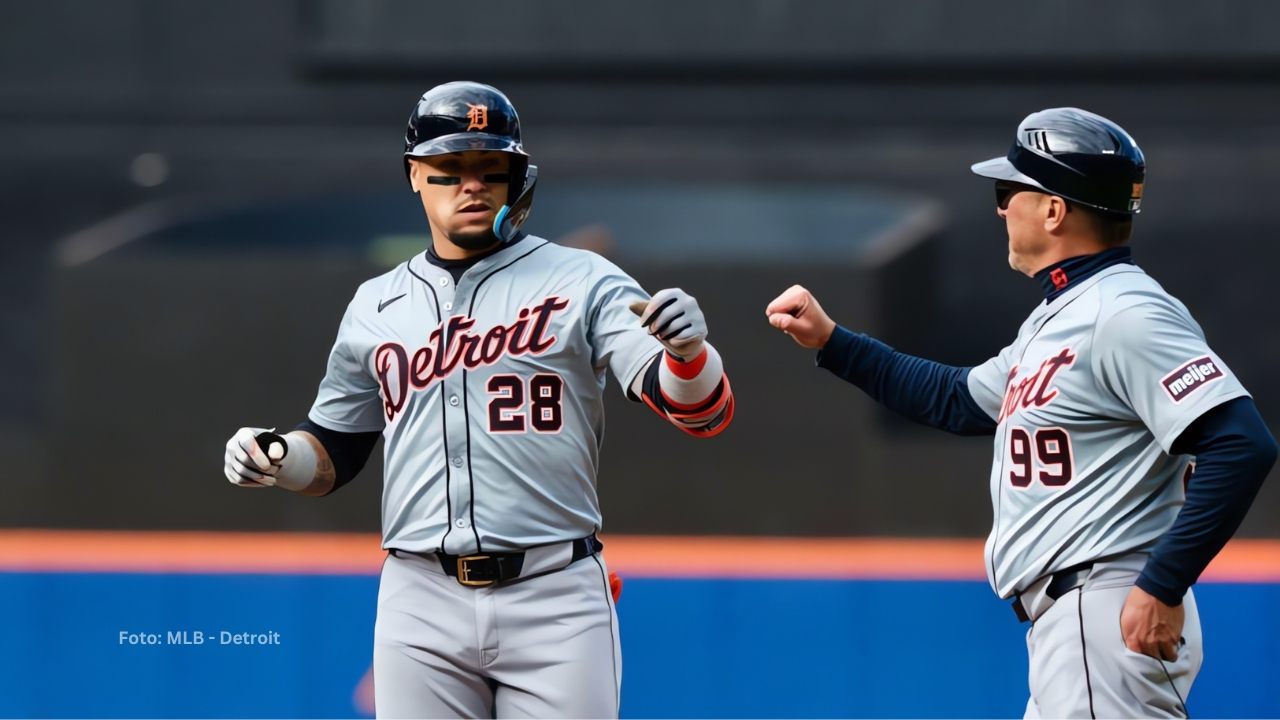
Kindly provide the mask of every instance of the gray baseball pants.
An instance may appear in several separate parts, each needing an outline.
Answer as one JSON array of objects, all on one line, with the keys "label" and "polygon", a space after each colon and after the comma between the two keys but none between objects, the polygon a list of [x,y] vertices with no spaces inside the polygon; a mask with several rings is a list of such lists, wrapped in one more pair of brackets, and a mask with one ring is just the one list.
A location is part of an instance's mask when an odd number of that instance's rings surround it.
[{"label": "gray baseball pants", "polygon": [[1132,554],[1112,561],[1095,564],[1082,587],[1069,591],[1055,601],[1042,594],[1043,588],[1034,584],[1022,598],[1034,621],[1027,634],[1030,696],[1024,718],[1109,718],[1188,717],[1185,701],[1203,660],[1201,627],[1193,593],[1189,590],[1184,598],[1185,614],[1182,643],[1176,661],[1165,661],[1131,651],[1124,644],[1120,622],[1122,607],[1147,558],[1145,554]]},{"label": "gray baseball pants", "polygon": [[444,573],[436,557],[395,552],[388,557],[382,571],[375,629],[374,666],[375,706],[378,718],[617,718],[620,698],[621,661],[617,619],[604,562],[597,553],[553,572],[484,587],[466,587]]}]

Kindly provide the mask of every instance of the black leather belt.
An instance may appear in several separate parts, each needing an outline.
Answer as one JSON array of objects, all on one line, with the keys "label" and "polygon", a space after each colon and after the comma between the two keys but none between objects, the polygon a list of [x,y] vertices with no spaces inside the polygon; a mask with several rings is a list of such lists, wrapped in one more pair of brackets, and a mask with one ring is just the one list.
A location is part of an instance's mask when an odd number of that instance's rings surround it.
[{"label": "black leather belt", "polygon": [[[499,552],[465,555],[452,555],[440,552],[436,553],[445,574],[455,578],[460,584],[471,587],[483,587],[518,578],[524,566],[526,552]],[[603,544],[593,535],[572,541],[572,557],[566,567],[603,549]]]},{"label": "black leather belt", "polygon": [[[1084,585],[1093,566],[1093,562],[1061,570],[1053,574],[1046,588],[1046,596],[1055,601],[1070,591]],[[1031,620],[1030,616],[1023,605],[1020,592],[1012,601],[1012,607],[1020,622],[1027,622]]]}]

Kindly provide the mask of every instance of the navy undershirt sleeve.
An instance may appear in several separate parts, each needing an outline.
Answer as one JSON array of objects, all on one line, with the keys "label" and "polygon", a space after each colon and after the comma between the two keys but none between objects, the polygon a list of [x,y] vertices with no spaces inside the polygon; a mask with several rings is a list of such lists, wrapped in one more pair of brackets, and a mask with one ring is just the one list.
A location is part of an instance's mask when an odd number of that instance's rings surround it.
[{"label": "navy undershirt sleeve", "polygon": [[1224,403],[1206,412],[1188,427],[1173,444],[1172,453],[1196,456],[1195,469],[1187,485],[1185,502],[1173,525],[1158,541],[1136,585],[1168,605],[1180,604],[1185,593],[1238,528],[1277,457],[1277,445],[1251,398],[1241,397]]},{"label": "navy undershirt sleeve", "polygon": [[967,380],[971,368],[950,366],[898,352],[888,345],[863,334],[854,333],[838,325],[831,338],[818,354],[817,364],[860,388],[876,401],[913,421],[961,435],[994,435],[997,423],[976,404],[968,388]]},{"label": "navy undershirt sleeve", "polygon": [[294,429],[307,432],[316,437],[327,452],[334,467],[336,479],[332,492],[351,481],[362,469],[371,455],[381,433],[377,431],[353,433],[332,430],[319,425],[308,419]]}]

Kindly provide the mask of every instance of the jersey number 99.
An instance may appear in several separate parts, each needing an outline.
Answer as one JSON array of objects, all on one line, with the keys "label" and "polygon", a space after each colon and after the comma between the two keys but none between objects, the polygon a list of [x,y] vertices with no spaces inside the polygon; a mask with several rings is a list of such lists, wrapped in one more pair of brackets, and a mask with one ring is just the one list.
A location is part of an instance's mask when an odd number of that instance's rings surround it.
[{"label": "jersey number 99", "polygon": [[1009,461],[1012,467],[1008,474],[1009,481],[1014,487],[1025,488],[1031,484],[1033,475],[1046,487],[1059,487],[1067,485],[1071,481],[1074,470],[1069,433],[1061,428],[1035,428],[1034,436],[1022,427],[1012,427],[1007,444]]}]

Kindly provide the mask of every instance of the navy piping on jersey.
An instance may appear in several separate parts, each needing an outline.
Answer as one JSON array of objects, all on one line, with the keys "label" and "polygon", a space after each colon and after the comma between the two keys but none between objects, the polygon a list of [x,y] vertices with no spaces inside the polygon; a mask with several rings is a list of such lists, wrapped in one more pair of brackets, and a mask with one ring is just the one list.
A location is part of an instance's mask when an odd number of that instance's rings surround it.
[{"label": "navy piping on jersey", "polygon": [[[470,520],[477,547],[477,552],[482,554],[483,550],[475,521],[476,496],[474,488],[474,476],[471,457],[470,427],[467,386],[467,370],[464,363],[462,375],[463,410],[464,414],[466,434],[468,470],[471,497],[470,508]],[[474,312],[474,308],[480,289],[486,281],[499,272],[511,266],[550,243],[545,241],[512,260],[507,264],[495,269],[478,281],[472,293],[467,315],[470,318]]]},{"label": "navy piping on jersey", "polygon": [[1034,277],[1040,284],[1047,302],[1051,302],[1064,292],[1085,279],[1108,267],[1119,264],[1133,264],[1130,247],[1114,247],[1098,253],[1069,258],[1049,266],[1035,273]]},{"label": "navy piping on jersey", "polygon": [[[442,537],[440,544],[440,551],[445,552],[447,538],[453,527],[453,519],[451,489],[451,477],[450,464],[447,457],[448,451],[446,407],[447,403],[443,401],[444,390],[441,384],[441,409],[442,439],[446,452],[445,464],[446,476],[446,499],[448,520],[445,533]],[[409,273],[421,281],[431,293],[435,306],[437,317],[443,335],[446,326],[443,320],[438,297],[431,283],[413,270],[410,266],[406,264]],[[447,338],[443,338],[447,343]]]},{"label": "navy piping on jersey", "polygon": [[[984,549],[984,561],[993,585],[998,588],[998,578],[995,560],[995,549],[998,545],[1000,536],[1000,521],[1002,510],[1003,493],[998,491],[995,495],[995,505],[993,521],[993,528],[990,553]],[[1001,447],[1008,447],[1009,438],[1005,437]],[[1000,473],[1003,478],[1004,468],[1002,460]]]}]

